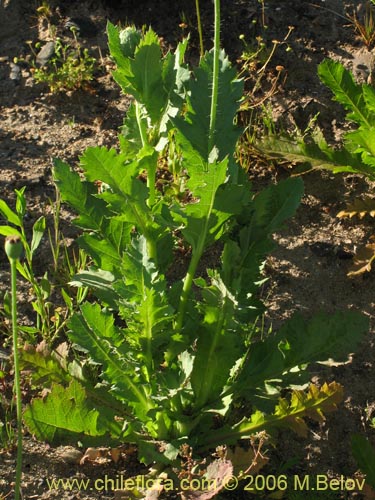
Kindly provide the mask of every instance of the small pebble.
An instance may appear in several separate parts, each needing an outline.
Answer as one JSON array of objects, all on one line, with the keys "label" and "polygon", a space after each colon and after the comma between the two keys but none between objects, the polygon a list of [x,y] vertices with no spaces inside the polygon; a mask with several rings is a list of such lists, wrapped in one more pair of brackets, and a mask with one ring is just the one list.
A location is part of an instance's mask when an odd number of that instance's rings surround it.
[{"label": "small pebble", "polygon": [[16,64],[12,62],[10,62],[10,69],[11,69],[9,77],[11,80],[18,81],[21,79],[21,68]]},{"label": "small pebble", "polygon": [[70,447],[66,447],[61,453],[60,455],[61,457],[66,463],[71,464],[79,464],[83,456],[82,452],[74,448]]},{"label": "small pebble", "polygon": [[36,57],[36,63],[41,67],[45,65],[48,61],[54,55],[55,51],[55,42],[53,41],[49,41],[43,46],[39,52]]}]

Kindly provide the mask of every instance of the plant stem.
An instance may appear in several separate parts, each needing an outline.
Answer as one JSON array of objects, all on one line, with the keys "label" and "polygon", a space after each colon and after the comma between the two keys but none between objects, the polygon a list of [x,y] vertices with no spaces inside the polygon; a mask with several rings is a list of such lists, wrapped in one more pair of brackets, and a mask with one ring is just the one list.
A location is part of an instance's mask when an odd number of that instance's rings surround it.
[{"label": "plant stem", "polygon": [[213,73],[212,89],[211,102],[210,117],[209,134],[209,142],[208,155],[211,153],[212,149],[215,145],[216,117],[216,112],[218,97],[219,76],[220,38],[220,0],[214,0],[215,11],[214,16],[215,17],[214,24],[215,28],[214,37],[214,50]]},{"label": "plant stem", "polygon": [[202,250],[198,251],[198,250],[193,253],[189,266],[188,270],[183,283],[183,288],[181,294],[176,323],[175,329],[178,333],[182,330],[183,322],[188,300],[193,282],[193,281],[198,264],[202,255]]},{"label": "plant stem", "polygon": [[[151,207],[155,204],[155,182],[157,163],[157,159],[153,157],[149,159],[149,164],[147,170],[147,186],[149,190],[148,206]],[[141,139],[142,145],[143,148],[149,144],[147,133],[146,129],[142,121],[141,106],[137,100],[135,103],[136,113],[136,117]]]},{"label": "plant stem", "polygon": [[[208,156],[215,144],[216,110],[218,97],[219,73],[220,39],[220,0],[214,0],[215,6],[215,23],[214,46],[214,53],[213,76],[212,87],[211,106]],[[187,273],[185,277],[179,305],[178,313],[175,327],[177,331],[181,331],[185,312],[195,273],[204,249],[208,228],[208,221],[213,205],[212,199],[212,205],[207,215],[205,224],[202,230],[199,242],[197,247],[193,253]]]},{"label": "plant stem", "polygon": [[17,283],[17,278],[16,259],[10,258],[11,276],[12,315],[13,348],[14,364],[14,384],[16,400],[17,426],[17,455],[16,470],[15,493],[15,500],[19,500],[20,496],[21,479],[22,469],[22,409],[21,400],[20,373],[18,351],[18,336],[17,313],[17,299],[16,295]]},{"label": "plant stem", "polygon": [[200,57],[203,57],[204,53],[203,36],[201,18],[200,13],[200,9],[199,0],[196,0],[195,4],[196,4],[197,25],[198,29],[200,46]]}]

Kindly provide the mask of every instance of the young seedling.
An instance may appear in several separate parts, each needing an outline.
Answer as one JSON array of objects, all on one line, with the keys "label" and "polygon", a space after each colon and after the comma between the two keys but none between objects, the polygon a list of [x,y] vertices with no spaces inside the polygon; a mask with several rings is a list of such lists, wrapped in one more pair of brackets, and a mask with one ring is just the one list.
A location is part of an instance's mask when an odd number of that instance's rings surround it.
[{"label": "young seedling", "polygon": [[362,41],[369,50],[374,47],[375,39],[375,16],[374,11],[373,2],[367,2],[365,6],[365,12],[362,17],[364,18],[361,20],[354,11],[352,15],[347,16],[361,41]]},{"label": "young seedling", "polygon": [[16,294],[17,290],[17,263],[22,255],[23,247],[21,240],[18,236],[7,236],[5,243],[5,251],[10,263],[11,273],[12,317],[13,348],[14,364],[14,388],[16,399],[17,427],[17,454],[16,469],[15,492],[15,500],[19,500],[21,491],[22,457],[22,413],[21,398],[20,373],[18,351],[18,337],[17,314],[17,298]]}]

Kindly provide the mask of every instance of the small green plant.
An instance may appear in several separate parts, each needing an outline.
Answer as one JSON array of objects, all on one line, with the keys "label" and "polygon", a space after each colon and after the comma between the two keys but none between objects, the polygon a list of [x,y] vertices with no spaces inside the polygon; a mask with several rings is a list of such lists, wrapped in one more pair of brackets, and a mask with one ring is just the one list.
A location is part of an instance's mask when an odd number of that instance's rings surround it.
[{"label": "small green plant", "polygon": [[373,48],[375,41],[375,19],[374,4],[372,0],[366,2],[365,7],[365,12],[361,21],[353,10],[353,14],[347,16],[354,28],[356,32],[359,37],[363,42],[368,49]]},{"label": "small green plant", "polygon": [[322,5],[312,4],[314,7],[322,9],[325,11],[343,19],[346,21],[349,21],[350,25],[358,35],[359,39],[363,41],[367,49],[371,49],[375,41],[375,22],[374,11],[373,7],[375,4],[373,0],[367,0],[365,4],[365,11],[363,15],[360,19],[354,9],[351,15],[349,14],[343,15],[336,11],[328,8]]},{"label": "small green plant", "polygon": [[286,44],[286,50],[290,50],[287,41],[294,28],[289,25],[287,33],[282,41],[272,40],[272,46],[269,46],[262,36],[257,36],[254,42],[251,43],[247,42],[244,35],[239,35],[244,45],[244,49],[239,60],[241,67],[240,76],[244,77],[248,88],[247,95],[241,104],[241,110],[248,110],[260,107],[277,92],[277,85],[284,70],[283,66],[277,65],[275,68],[276,75],[271,78],[272,82],[271,86],[267,92],[262,91],[266,77],[270,78],[270,64],[277,49]]},{"label": "small green plant", "polygon": [[[335,173],[352,173],[359,174],[371,180],[375,180],[375,143],[374,139],[375,115],[375,89],[370,85],[356,83],[352,74],[341,63],[326,59],[318,66],[318,74],[322,82],[332,90],[335,99],[347,110],[347,120],[357,127],[344,134],[342,148],[334,148],[328,144],[318,126],[309,129],[304,134],[297,130],[294,135],[276,135],[272,134],[257,143],[259,149],[271,157],[289,160],[293,164],[300,164],[294,171],[297,175],[315,169],[325,169]],[[362,218],[366,215],[373,217],[375,213],[375,202],[371,196],[366,196],[349,204],[346,209],[339,212],[338,217],[352,217],[357,216]],[[369,242],[365,247],[359,249],[354,259],[354,265],[348,275],[357,275],[371,270],[372,262],[375,257],[375,246],[373,242]]]},{"label": "small green plant", "polygon": [[[308,383],[307,364],[333,356],[343,360],[367,330],[367,319],[353,312],[317,316],[307,320],[297,314],[277,332],[259,337],[254,324],[263,308],[257,293],[264,278],[262,271],[265,259],[274,246],[272,236],[296,210],[303,192],[302,179],[288,179],[256,193],[233,156],[241,130],[234,124],[244,86],[219,45],[220,1],[215,1],[215,47],[201,58],[199,66],[191,71],[183,61],[188,42],[181,42],[174,53],[163,54],[156,34],[150,29],[141,36],[134,28],[124,33],[109,23],[107,28],[111,55],[118,66],[113,76],[124,92],[135,97],[120,134],[120,150],[97,147],[88,148],[80,159],[83,178],[62,161],[55,160],[54,176],[62,197],[78,214],[75,222],[83,231],[77,242],[93,260],[89,270],[76,274],[74,283],[89,286],[98,301],[85,302],[69,321],[69,339],[97,369],[97,376],[88,375],[69,362],[63,371],[49,355],[29,354],[28,363],[37,378],[43,366],[44,382],[51,389],[47,397],[33,400],[23,416],[31,432],[46,441],[116,442],[126,440],[137,444],[140,461],[162,465],[175,464],[183,446],[203,454],[223,444],[230,445],[266,429],[289,425],[302,434],[307,431],[304,415],[321,420],[322,412],[335,409],[343,394],[339,384],[311,385],[307,392],[292,386]],[[280,391],[292,387],[289,397],[281,397]],[[183,264],[177,266],[180,251],[186,255]],[[177,191],[166,187],[179,182]],[[165,165],[174,167],[165,174]],[[158,182],[162,173],[166,183]]]},{"label": "small green plant", "polygon": [[17,304],[17,265],[23,252],[23,244],[20,236],[16,235],[11,235],[6,238],[5,245],[5,251],[10,263],[11,273],[12,328],[13,348],[14,378],[14,390],[16,401],[17,429],[17,456],[16,467],[15,490],[15,500],[21,499],[21,484],[23,443],[22,430],[22,398],[20,373],[19,356],[18,351],[19,347],[18,342]]},{"label": "small green plant", "polygon": [[[5,201],[0,199],[0,213],[8,224],[0,226],[0,235],[7,236],[15,234],[21,239],[24,250],[23,259],[16,261],[17,270],[24,280],[31,285],[31,291],[33,295],[31,303],[36,316],[35,326],[20,325],[19,329],[27,340],[34,344],[39,335],[50,344],[57,339],[65,328],[68,319],[77,305],[83,301],[87,293],[86,289],[82,288],[78,290],[75,297],[67,293],[67,284],[77,271],[85,267],[87,259],[82,249],[77,252],[77,257],[69,253],[59,228],[60,216],[59,212],[60,202],[58,196],[52,205],[53,209],[53,233],[49,230],[49,238],[52,257],[52,268],[54,272],[46,273],[40,278],[35,273],[34,264],[35,256],[46,230],[46,216],[40,216],[33,225],[31,241],[29,243],[25,220],[27,211],[25,189],[15,190],[16,198],[15,210],[11,209]],[[3,308],[0,315],[11,320],[11,298],[6,292],[3,299]],[[61,291],[62,307],[54,305],[53,292],[58,286]]]},{"label": "small green plant", "polygon": [[53,10],[48,0],[43,0],[40,5],[36,9],[36,13],[39,31],[40,32],[46,30],[48,34],[51,38],[55,38],[56,34],[57,28],[51,21],[53,17]]},{"label": "small green plant", "polygon": [[[17,269],[21,276],[30,284],[35,295],[35,301],[32,302],[33,308],[36,312],[37,316],[36,327],[23,327],[23,331],[31,336],[35,335],[39,330],[44,335],[49,336],[48,313],[45,298],[49,295],[50,285],[46,276],[42,279],[38,281],[34,273],[33,262],[34,256],[39,246],[46,228],[46,222],[44,216],[39,217],[33,225],[31,243],[28,242],[25,225],[25,217],[27,210],[26,206],[25,187],[19,190],[15,190],[16,198],[16,207],[13,211],[4,200],[0,200],[0,213],[8,225],[0,225],[0,234],[4,236],[17,235],[20,239],[24,248],[24,260],[18,259],[16,263]],[[11,313],[10,300],[6,294],[4,305],[4,314]]]},{"label": "small green plant", "polygon": [[94,58],[89,55],[88,49],[83,49],[78,41],[73,28],[72,30],[74,37],[74,45],[64,44],[58,37],[55,42],[55,55],[42,67],[34,67],[33,74],[34,79],[40,83],[47,83],[51,92],[55,93],[57,92],[77,90],[83,88],[84,90],[92,79],[93,81],[96,62]]}]

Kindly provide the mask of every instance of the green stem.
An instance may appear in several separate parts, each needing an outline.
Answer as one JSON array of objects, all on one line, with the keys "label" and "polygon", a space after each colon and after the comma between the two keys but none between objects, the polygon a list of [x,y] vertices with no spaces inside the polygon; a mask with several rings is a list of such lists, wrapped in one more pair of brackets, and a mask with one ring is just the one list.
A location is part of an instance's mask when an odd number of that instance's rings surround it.
[{"label": "green stem", "polygon": [[176,322],[175,329],[178,333],[182,330],[184,315],[186,310],[187,304],[196,270],[202,254],[202,250],[193,252],[193,254],[189,266],[188,270],[183,283],[183,288],[181,294]]},{"label": "green stem", "polygon": [[157,157],[154,153],[151,158],[149,160],[147,168],[147,186],[149,190],[149,197],[147,201],[147,203],[150,208],[155,204],[156,196],[155,186],[156,180],[157,161]]},{"label": "green stem", "polygon": [[214,18],[215,16],[214,50],[213,73],[212,89],[211,102],[210,119],[209,132],[209,141],[208,156],[215,145],[216,117],[216,113],[218,97],[219,76],[220,48],[220,0],[214,0],[215,10]]},{"label": "green stem", "polygon": [[[147,170],[147,186],[149,190],[149,197],[147,203],[149,207],[153,206],[155,202],[155,183],[157,162],[157,158],[155,159],[153,155],[149,162]],[[142,120],[141,111],[141,105],[137,100],[135,103],[136,113],[136,117],[142,143],[142,147],[146,147],[149,143],[147,135],[147,131]]]},{"label": "green stem", "polygon": [[[147,186],[149,190],[149,196],[147,201],[147,205],[151,208],[155,203],[155,182],[156,178],[157,158],[155,159],[153,155],[149,163],[147,174]],[[147,132],[143,122],[142,123],[141,108],[140,102],[136,101],[135,104],[136,113],[136,117],[141,139],[142,147],[145,147],[148,143]],[[157,263],[157,253],[155,241],[153,239],[149,234],[147,229],[143,226],[143,233],[147,241],[147,245],[149,256]],[[141,219],[137,213],[136,215],[139,221],[141,221]],[[142,224],[139,225],[142,227]]]},{"label": "green stem", "polygon": [[17,299],[16,295],[17,285],[17,271],[16,266],[17,260],[10,258],[11,274],[11,285],[12,307],[12,320],[13,342],[14,368],[14,385],[16,400],[17,424],[17,455],[16,470],[15,493],[15,500],[19,500],[20,498],[21,479],[22,471],[22,404],[20,380],[20,372],[18,350],[18,337],[17,314]]},{"label": "green stem", "polygon": [[[203,229],[196,249],[193,253],[187,273],[184,282],[180,300],[176,324],[176,330],[181,331],[185,312],[195,273],[204,249],[208,228],[208,223],[214,200],[206,217],[205,225]],[[211,107],[209,137],[209,155],[214,146],[216,121],[216,111],[218,96],[219,66],[220,44],[220,0],[215,0],[215,24],[214,47],[214,54],[213,77],[212,86]]]},{"label": "green stem", "polygon": [[198,29],[199,38],[200,48],[200,55],[202,58],[204,54],[203,35],[202,26],[200,13],[200,9],[199,0],[196,0],[195,4],[196,4],[197,25]]}]

